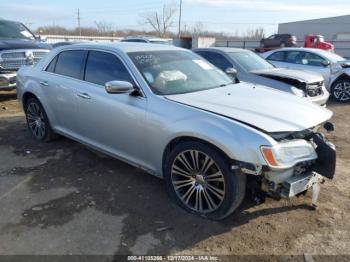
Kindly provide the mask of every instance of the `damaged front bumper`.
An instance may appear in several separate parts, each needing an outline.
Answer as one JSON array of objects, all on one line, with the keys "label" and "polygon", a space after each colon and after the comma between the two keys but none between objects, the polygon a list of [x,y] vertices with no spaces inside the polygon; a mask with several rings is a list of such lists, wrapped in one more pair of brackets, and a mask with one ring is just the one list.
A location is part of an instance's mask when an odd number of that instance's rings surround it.
[{"label": "damaged front bumper", "polygon": [[333,179],[335,174],[336,160],[336,150],[334,145],[330,142],[320,133],[312,133],[307,139],[313,146],[317,155],[316,159],[299,163],[291,168],[285,169],[274,169],[266,166],[260,167],[254,170],[245,166],[241,168],[242,172],[248,174],[253,175],[260,180],[260,189],[268,195],[274,198],[290,198],[304,193],[309,189],[313,189],[312,206],[316,207],[321,184],[325,182],[325,178]]}]

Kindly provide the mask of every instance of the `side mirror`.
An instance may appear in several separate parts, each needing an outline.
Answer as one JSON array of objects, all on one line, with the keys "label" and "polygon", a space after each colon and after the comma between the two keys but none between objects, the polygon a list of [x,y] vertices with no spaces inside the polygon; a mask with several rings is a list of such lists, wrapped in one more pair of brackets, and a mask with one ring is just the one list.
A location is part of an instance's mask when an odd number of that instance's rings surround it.
[{"label": "side mirror", "polygon": [[130,82],[124,81],[110,81],[105,84],[105,89],[107,93],[112,94],[116,94],[129,93],[133,91],[134,91],[134,86]]},{"label": "side mirror", "polygon": [[39,41],[42,42],[46,42],[47,41],[47,37],[46,36],[38,35],[36,36]]},{"label": "side mirror", "polygon": [[238,72],[237,71],[236,69],[232,68],[227,68],[225,71],[225,73],[235,81],[235,83],[239,83],[239,81],[237,77]]},{"label": "side mirror", "polygon": [[236,78],[236,77],[238,73],[236,69],[232,68],[227,68],[225,71],[225,73],[235,78]]},{"label": "side mirror", "polygon": [[322,66],[327,67],[331,64],[330,61],[326,60],[325,60],[321,62]]}]

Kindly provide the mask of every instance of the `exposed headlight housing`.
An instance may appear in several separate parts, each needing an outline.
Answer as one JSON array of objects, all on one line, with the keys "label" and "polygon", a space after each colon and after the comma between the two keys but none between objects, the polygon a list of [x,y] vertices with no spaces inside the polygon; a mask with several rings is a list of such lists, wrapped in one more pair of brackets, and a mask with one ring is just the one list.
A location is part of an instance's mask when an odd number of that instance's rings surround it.
[{"label": "exposed headlight housing", "polygon": [[270,167],[275,168],[282,169],[286,169],[292,167],[296,164],[300,162],[313,160],[317,158],[317,155],[314,148],[311,143],[301,139],[291,141],[278,143],[274,146],[261,146],[261,152],[265,160]]},{"label": "exposed headlight housing", "polygon": [[304,91],[293,86],[292,85],[291,89],[294,95],[295,94],[297,96],[302,98],[305,97],[305,93]]}]

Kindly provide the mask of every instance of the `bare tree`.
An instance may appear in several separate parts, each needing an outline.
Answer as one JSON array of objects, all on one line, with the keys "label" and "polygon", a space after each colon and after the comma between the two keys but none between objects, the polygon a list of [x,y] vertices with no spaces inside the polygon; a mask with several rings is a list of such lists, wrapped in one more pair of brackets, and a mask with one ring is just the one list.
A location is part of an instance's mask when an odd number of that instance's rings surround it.
[{"label": "bare tree", "polygon": [[153,12],[142,15],[142,19],[141,23],[152,27],[154,31],[156,31],[159,37],[166,37],[170,35],[170,29],[174,24],[173,18],[177,10],[176,8],[171,5],[168,5],[164,4],[163,7],[162,12],[158,12],[158,11]]},{"label": "bare tree", "polygon": [[203,23],[198,21],[198,22],[195,23],[192,27],[192,35],[194,36],[198,36],[204,33],[205,32],[205,28]]},{"label": "bare tree", "polygon": [[95,24],[98,32],[101,34],[104,34],[109,33],[115,31],[115,25],[113,23],[105,21],[94,21]]},{"label": "bare tree", "polygon": [[245,33],[245,38],[248,39],[260,40],[260,39],[264,38],[265,34],[265,29],[261,27],[255,29],[251,29],[247,30],[246,35]]}]

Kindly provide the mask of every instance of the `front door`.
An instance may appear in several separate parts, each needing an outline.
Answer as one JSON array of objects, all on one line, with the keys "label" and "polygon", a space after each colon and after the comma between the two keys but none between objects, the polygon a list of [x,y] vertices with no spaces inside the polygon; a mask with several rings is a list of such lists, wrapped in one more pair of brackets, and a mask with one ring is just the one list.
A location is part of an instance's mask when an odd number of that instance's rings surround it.
[{"label": "front door", "polygon": [[128,93],[118,94],[111,94],[107,93],[104,87],[105,83],[109,81],[127,81],[135,84],[133,79],[120,59],[115,54],[101,51],[89,51],[86,63],[84,78],[85,82],[77,87],[79,122],[80,133],[86,142],[103,150],[128,160],[135,163],[143,163],[142,155],[144,147],[144,124],[147,106],[147,101],[145,97],[141,96],[133,96]]}]

